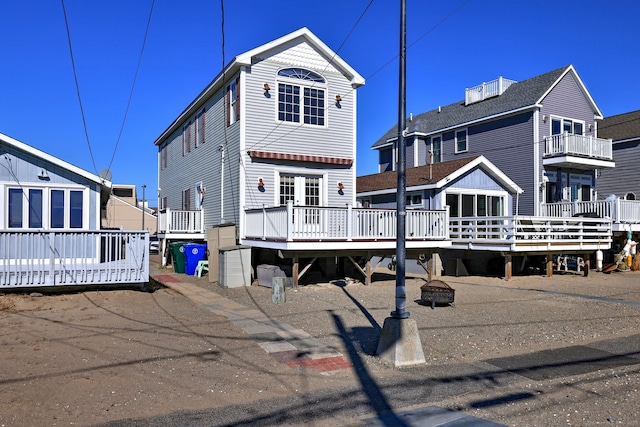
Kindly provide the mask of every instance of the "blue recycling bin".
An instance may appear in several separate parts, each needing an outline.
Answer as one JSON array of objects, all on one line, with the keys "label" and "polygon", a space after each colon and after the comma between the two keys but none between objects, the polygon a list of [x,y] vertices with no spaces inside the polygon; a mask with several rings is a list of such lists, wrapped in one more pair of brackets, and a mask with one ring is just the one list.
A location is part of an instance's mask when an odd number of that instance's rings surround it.
[{"label": "blue recycling bin", "polygon": [[206,257],[207,244],[189,243],[184,245],[185,265],[185,274],[190,275],[195,275],[196,268],[199,261],[204,260]]}]

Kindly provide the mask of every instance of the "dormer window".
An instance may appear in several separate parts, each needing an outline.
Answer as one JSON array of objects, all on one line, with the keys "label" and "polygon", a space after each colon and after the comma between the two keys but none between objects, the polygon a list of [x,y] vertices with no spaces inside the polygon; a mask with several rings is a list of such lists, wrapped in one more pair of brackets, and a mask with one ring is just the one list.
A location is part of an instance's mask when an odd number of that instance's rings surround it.
[{"label": "dormer window", "polygon": [[318,74],[309,70],[298,68],[288,68],[278,71],[278,120],[283,122],[302,123],[308,125],[325,126],[325,117],[326,111],[325,106],[326,82],[324,78]]}]

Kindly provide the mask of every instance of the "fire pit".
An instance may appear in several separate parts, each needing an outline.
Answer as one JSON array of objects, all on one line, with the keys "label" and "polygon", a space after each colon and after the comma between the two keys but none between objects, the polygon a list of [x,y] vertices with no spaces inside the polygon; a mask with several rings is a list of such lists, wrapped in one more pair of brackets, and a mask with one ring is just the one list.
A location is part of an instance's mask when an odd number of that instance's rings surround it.
[{"label": "fire pit", "polygon": [[446,283],[440,280],[430,280],[421,287],[421,301],[424,303],[430,303],[433,310],[436,304],[454,304],[455,290]]}]

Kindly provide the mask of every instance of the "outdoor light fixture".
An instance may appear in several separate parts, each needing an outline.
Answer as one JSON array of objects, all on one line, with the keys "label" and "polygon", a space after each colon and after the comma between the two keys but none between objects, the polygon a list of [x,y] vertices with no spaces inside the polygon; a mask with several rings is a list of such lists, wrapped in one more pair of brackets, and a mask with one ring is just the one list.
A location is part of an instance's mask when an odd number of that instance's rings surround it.
[{"label": "outdoor light fixture", "polygon": [[547,115],[543,115],[542,118],[545,123],[547,120]]},{"label": "outdoor light fixture", "polygon": [[49,178],[49,177],[48,173],[46,169],[42,168],[39,173],[38,176],[39,179],[44,180],[48,180]]}]

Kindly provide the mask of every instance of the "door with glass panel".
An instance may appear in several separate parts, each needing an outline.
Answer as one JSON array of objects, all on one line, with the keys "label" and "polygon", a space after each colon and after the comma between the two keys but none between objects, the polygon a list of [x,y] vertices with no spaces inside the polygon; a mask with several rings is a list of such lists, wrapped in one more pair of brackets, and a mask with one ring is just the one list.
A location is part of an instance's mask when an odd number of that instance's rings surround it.
[{"label": "door with glass panel", "polygon": [[299,238],[308,237],[316,237],[323,231],[323,222],[320,207],[322,204],[322,178],[315,176],[285,175],[280,175],[280,206],[286,205],[290,200],[294,205],[293,225],[294,235]]}]

